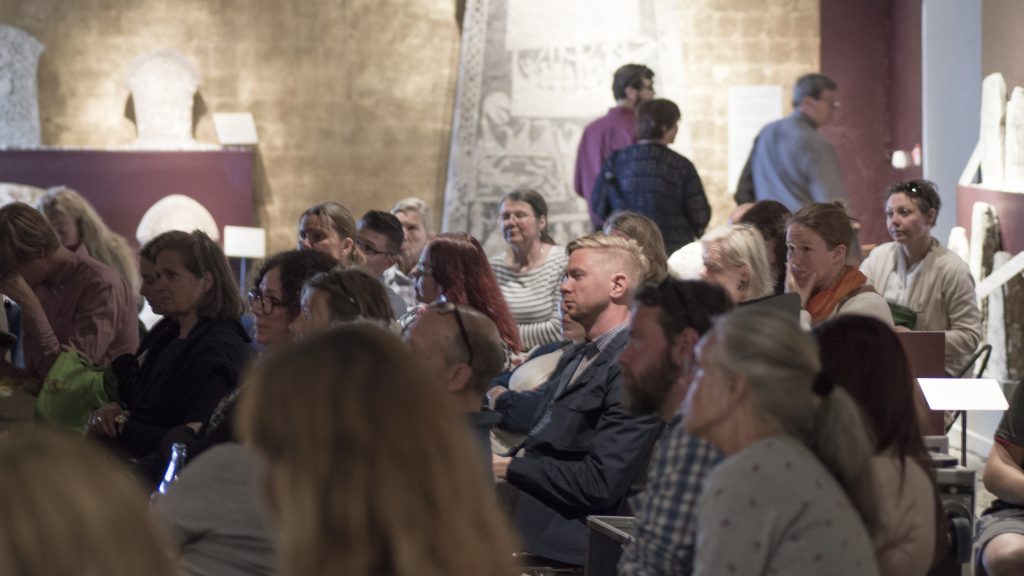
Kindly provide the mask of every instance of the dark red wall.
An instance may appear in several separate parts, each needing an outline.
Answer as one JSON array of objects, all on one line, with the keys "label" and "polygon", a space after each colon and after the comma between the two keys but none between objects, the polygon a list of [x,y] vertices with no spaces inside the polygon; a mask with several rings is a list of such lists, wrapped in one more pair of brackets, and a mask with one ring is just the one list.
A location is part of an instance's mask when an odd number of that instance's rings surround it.
[{"label": "dark red wall", "polygon": [[891,240],[886,230],[882,205],[885,189],[894,181],[920,177],[920,168],[897,171],[891,168],[890,160],[893,149],[909,150],[921,140],[921,0],[821,0],[821,71],[836,80],[842,105],[832,123],[822,129],[823,134],[833,143],[839,156],[851,202],[851,211],[861,222],[861,243],[879,243]]}]

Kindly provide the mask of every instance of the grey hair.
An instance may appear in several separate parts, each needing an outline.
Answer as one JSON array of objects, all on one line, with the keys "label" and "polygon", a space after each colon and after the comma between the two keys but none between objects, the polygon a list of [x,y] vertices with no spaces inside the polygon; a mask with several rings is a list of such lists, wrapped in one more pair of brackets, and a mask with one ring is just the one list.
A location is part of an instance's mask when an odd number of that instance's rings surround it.
[{"label": "grey hair", "polygon": [[718,248],[727,264],[734,267],[748,269],[748,286],[744,293],[744,300],[758,299],[774,294],[774,279],[768,259],[767,249],[764,237],[753,227],[744,223],[719,227],[710,231],[700,239],[704,249]]},{"label": "grey hair", "polygon": [[877,510],[870,461],[874,454],[874,441],[855,401],[842,387],[837,386],[827,395],[818,397],[812,389],[821,368],[818,345],[812,336],[803,330],[795,318],[779,310],[756,306],[739,309],[717,320],[708,337],[715,338],[717,345],[711,351],[710,363],[733,378],[743,377],[747,380],[756,408],[782,426],[786,432],[802,440],[841,484],[870,532],[877,526]]},{"label": "grey hair", "polygon": [[824,90],[836,91],[838,87],[834,80],[825,75],[816,73],[803,75],[799,78],[794,86],[792,100],[792,104],[794,108],[798,107],[804,97],[819,98]]},{"label": "grey hair", "polygon": [[408,197],[398,201],[392,208],[391,213],[393,214],[411,212],[415,212],[421,215],[424,230],[428,236],[434,235],[434,228],[431,209],[428,203],[423,199],[416,197]]}]

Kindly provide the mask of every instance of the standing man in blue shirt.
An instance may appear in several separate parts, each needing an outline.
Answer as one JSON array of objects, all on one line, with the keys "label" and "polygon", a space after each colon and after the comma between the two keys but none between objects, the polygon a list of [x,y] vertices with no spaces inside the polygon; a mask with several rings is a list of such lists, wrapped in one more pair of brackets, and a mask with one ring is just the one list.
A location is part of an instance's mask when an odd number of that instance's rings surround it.
[{"label": "standing man in blue shirt", "polygon": [[839,164],[834,148],[817,130],[829,123],[839,105],[836,93],[838,86],[830,77],[820,74],[808,74],[799,78],[794,88],[792,102],[794,110],[790,115],[765,126],[758,135],[740,178],[734,198],[738,205],[764,200],[777,200],[794,212],[811,203],[847,200],[847,194]]}]

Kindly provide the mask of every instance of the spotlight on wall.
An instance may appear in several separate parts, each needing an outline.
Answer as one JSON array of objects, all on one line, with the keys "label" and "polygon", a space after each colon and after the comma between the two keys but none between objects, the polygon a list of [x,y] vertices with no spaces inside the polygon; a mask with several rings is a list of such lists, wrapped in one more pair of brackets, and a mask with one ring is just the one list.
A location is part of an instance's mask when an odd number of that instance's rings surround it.
[{"label": "spotlight on wall", "polygon": [[240,258],[239,287],[244,295],[245,289],[245,280],[247,273],[247,259],[251,258],[258,259],[264,258],[266,254],[266,234],[264,228],[234,226],[228,225],[223,228],[224,252],[228,258]]}]

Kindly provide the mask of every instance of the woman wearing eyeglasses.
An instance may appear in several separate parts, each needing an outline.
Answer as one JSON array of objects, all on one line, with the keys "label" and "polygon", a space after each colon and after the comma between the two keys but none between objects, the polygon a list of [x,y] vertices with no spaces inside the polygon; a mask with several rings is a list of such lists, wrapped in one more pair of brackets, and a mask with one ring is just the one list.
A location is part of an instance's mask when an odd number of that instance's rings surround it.
[{"label": "woman wearing eyeglasses", "polygon": [[924,179],[894,184],[889,188],[885,201],[886,224],[893,241],[874,248],[859,268],[890,304],[898,329],[945,332],[945,364],[947,373],[958,375],[980,342],[981,313],[977,305],[973,279],[966,264],[959,256],[945,248],[930,234],[942,204],[934,184]]},{"label": "woman wearing eyeglasses", "polygon": [[[511,364],[511,358],[523,350],[518,328],[506,303],[494,273],[482,248],[476,239],[466,233],[445,233],[437,236],[429,242],[422,252],[420,260],[413,271],[417,300],[427,305],[441,299],[454,304],[467,305],[487,315],[497,326]],[[403,331],[410,325],[423,308],[418,306],[407,313],[398,321]]]},{"label": "woman wearing eyeglasses", "polygon": [[524,347],[529,350],[545,344],[561,341],[559,313],[560,283],[567,261],[564,247],[558,246],[548,234],[547,205],[542,195],[531,189],[524,188],[507,194],[501,202],[499,216],[502,234],[508,246],[506,254],[489,259],[502,292],[518,328]]},{"label": "woman wearing eyeglasses", "polygon": [[336,261],[327,254],[316,251],[295,250],[279,253],[266,260],[259,269],[254,282],[255,288],[248,295],[250,309],[255,317],[255,329],[254,338],[263,348],[275,348],[292,341],[295,335],[289,326],[299,317],[301,310],[301,296],[304,283],[318,273],[327,272],[335,267]]},{"label": "woman wearing eyeglasses", "polygon": [[171,231],[156,237],[142,249],[141,256],[146,262],[142,291],[154,310],[165,317],[145,336],[136,354],[122,356],[114,360],[112,369],[117,378],[120,400],[96,410],[89,419],[89,432],[116,445],[127,457],[140,458],[157,451],[164,435],[172,428],[192,422],[206,422],[222,398],[236,387],[240,373],[249,359],[248,338],[239,322],[243,307],[238,288],[224,255],[218,245],[202,232]]}]

